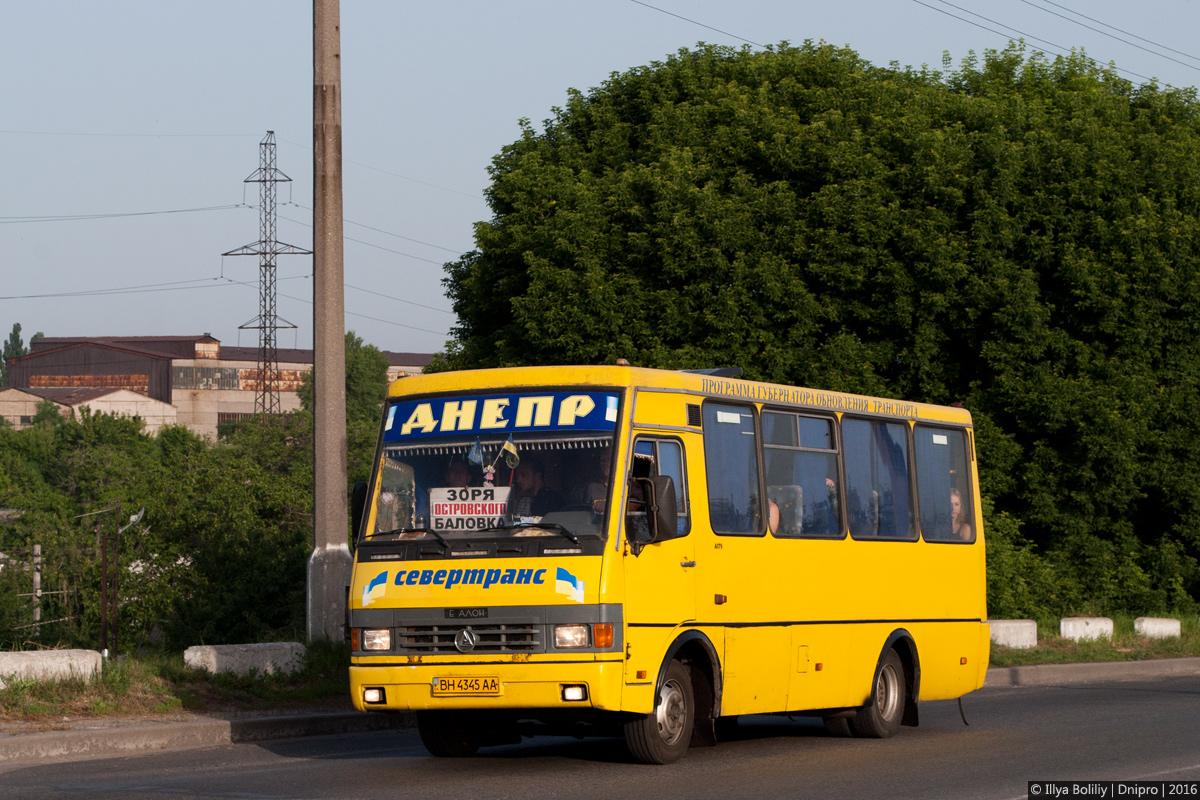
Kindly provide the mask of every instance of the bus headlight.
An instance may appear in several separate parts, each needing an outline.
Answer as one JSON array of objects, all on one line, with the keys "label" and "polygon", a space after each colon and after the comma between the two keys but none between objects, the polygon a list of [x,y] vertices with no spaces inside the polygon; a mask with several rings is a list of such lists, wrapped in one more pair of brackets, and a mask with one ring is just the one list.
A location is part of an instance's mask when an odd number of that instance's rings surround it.
[{"label": "bus headlight", "polygon": [[364,629],[362,632],[362,649],[365,651],[379,650],[391,650],[391,633],[390,629]]},{"label": "bus headlight", "polygon": [[573,624],[569,625],[556,625],[554,629],[554,640],[556,648],[578,648],[587,647],[589,643],[589,626],[582,624]]}]

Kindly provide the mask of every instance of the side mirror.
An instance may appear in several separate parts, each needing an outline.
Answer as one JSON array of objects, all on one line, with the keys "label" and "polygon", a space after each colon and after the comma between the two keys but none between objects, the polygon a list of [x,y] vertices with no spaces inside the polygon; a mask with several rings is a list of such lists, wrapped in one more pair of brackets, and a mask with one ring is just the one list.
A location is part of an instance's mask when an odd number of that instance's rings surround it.
[{"label": "side mirror", "polygon": [[634,555],[638,554],[644,545],[677,537],[678,522],[677,501],[672,478],[666,475],[643,478],[633,478],[634,485],[640,489],[642,496],[641,505],[641,513],[631,513],[627,525],[627,533]]},{"label": "side mirror", "polygon": [[360,533],[366,504],[368,488],[367,482],[355,482],[351,497],[351,514],[353,537],[356,541]]}]

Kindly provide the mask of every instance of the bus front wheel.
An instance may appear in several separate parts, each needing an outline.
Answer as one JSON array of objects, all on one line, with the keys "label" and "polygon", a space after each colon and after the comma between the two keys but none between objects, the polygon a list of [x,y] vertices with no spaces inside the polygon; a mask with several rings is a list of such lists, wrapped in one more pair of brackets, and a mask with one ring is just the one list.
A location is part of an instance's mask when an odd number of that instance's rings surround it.
[{"label": "bus front wheel", "polygon": [[422,743],[434,757],[465,757],[473,755],[481,745],[477,725],[472,725],[469,715],[460,711],[417,711],[418,730]]},{"label": "bus front wheel", "polygon": [[695,712],[695,705],[689,669],[674,659],[668,666],[655,710],[649,714],[641,715],[625,723],[624,732],[627,745],[633,757],[644,764],[667,764],[675,761],[687,751],[691,739]]},{"label": "bus front wheel", "polygon": [[856,736],[867,738],[888,738],[897,733],[900,727],[904,709],[906,680],[904,666],[895,650],[889,649],[879,666],[875,675],[872,694],[867,704],[857,712],[849,724]]}]

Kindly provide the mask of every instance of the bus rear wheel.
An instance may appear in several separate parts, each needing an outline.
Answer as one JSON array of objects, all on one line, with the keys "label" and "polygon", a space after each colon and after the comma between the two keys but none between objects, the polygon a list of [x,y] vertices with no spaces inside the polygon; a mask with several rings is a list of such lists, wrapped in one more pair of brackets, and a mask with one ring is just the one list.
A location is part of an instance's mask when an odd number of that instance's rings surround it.
[{"label": "bus rear wheel", "polygon": [[896,651],[889,649],[876,671],[871,698],[850,722],[854,735],[866,738],[889,738],[899,731],[904,710],[906,679],[904,667]]},{"label": "bus rear wheel", "polygon": [[659,694],[655,710],[649,714],[640,715],[624,724],[625,739],[631,754],[640,762],[650,764],[665,764],[674,762],[684,754],[689,747],[694,723],[695,705],[689,669],[677,660],[673,660],[668,667]]},{"label": "bus rear wheel", "polygon": [[422,743],[434,757],[465,757],[473,755],[481,745],[481,740],[478,734],[478,726],[473,724],[469,714],[455,711],[418,711],[417,715],[418,729]]}]

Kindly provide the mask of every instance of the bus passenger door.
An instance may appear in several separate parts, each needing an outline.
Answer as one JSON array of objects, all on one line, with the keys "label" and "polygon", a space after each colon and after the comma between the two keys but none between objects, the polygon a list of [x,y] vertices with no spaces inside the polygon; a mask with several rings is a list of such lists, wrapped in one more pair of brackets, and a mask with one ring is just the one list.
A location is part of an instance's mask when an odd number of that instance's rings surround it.
[{"label": "bus passenger door", "polygon": [[646,524],[639,491],[630,480],[625,484],[624,562],[626,591],[625,614],[627,637],[626,681],[630,683],[654,682],[666,650],[681,624],[695,621],[695,549],[690,533],[688,496],[683,443],[679,438],[638,434],[635,439],[631,473],[654,476],[669,475],[674,483],[679,523],[673,537],[638,546],[633,527]]}]

